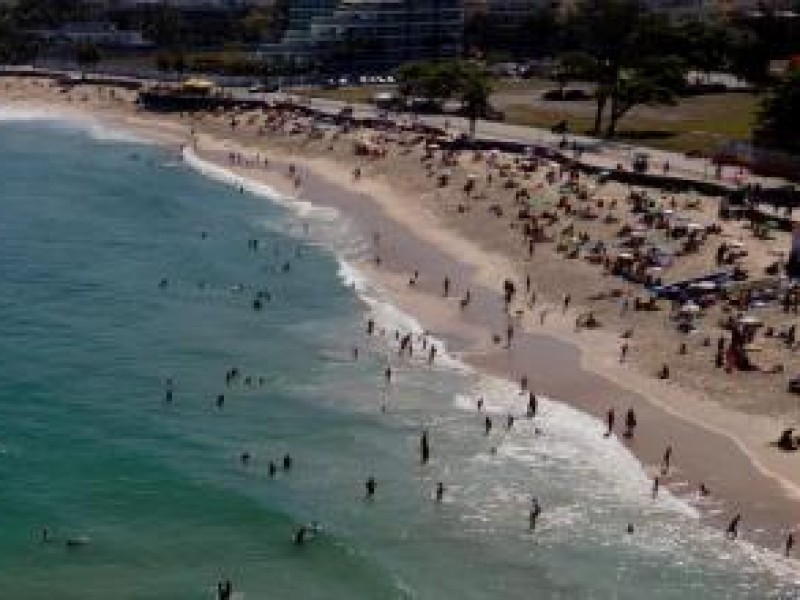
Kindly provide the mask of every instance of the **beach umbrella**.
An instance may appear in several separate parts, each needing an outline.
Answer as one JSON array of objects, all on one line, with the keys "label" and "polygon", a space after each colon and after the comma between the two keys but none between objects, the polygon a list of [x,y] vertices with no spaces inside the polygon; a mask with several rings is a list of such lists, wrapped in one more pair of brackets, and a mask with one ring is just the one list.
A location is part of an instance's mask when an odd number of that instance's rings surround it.
[{"label": "beach umbrella", "polygon": [[740,323],[747,325],[762,325],[762,320],[758,317],[754,315],[745,315],[740,319]]},{"label": "beach umbrella", "polygon": [[684,314],[697,314],[701,312],[701,307],[695,303],[691,302],[688,302],[681,307],[680,312]]}]

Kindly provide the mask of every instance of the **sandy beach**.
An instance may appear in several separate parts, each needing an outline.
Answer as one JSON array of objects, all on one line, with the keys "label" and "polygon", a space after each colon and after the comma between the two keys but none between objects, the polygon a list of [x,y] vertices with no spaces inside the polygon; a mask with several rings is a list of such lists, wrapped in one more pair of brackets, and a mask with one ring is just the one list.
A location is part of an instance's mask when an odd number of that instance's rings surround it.
[{"label": "sandy beach", "polygon": [[[338,209],[372,244],[372,251],[356,267],[376,280],[402,310],[414,315],[432,335],[447,341],[449,350],[471,365],[517,382],[526,377],[530,389],[605,419],[607,409],[614,407],[619,434],[626,410],[634,408],[638,421],[634,438],[624,441],[652,475],[657,476],[665,449],[672,446],[672,465],[661,484],[700,509],[703,519],[724,527],[734,513],[743,513],[742,537],[779,551],[787,532],[794,530],[800,498],[800,454],[780,451],[772,445],[782,430],[798,423],[798,398],[785,391],[787,378],[799,364],[796,349],[761,339],[757,360],[762,370],[727,373],[713,364],[721,307],[709,305],[701,332],[686,336],[672,326],[667,306],[655,313],[620,308],[643,294],[639,287],[611,276],[602,266],[557,249],[570,225],[594,240],[610,240],[629,217],[624,209],[629,190],[618,184],[587,181],[591,211],[614,218],[565,219],[563,212],[532,247],[522,241],[518,190],[533,190],[543,211],[555,213],[563,195],[558,185],[546,183],[546,166],[524,178],[510,158],[498,157],[499,166],[465,154],[446,164],[441,153],[426,151],[414,136],[316,130],[300,117],[268,125],[260,114],[172,116],[143,113],[134,106],[132,92],[79,88],[63,91],[44,81],[6,79],[0,83],[0,106],[87,118],[138,133],[146,138],[192,152],[248,178],[265,182],[281,193]],[[719,238],[747,246],[741,265],[756,278],[789,246],[789,233],[775,232],[770,239],[756,240],[741,222],[725,222]],[[690,197],[649,190],[651,196],[702,223],[715,222],[719,199]],[[670,281],[694,276],[711,268],[716,244],[707,243],[698,252],[676,261],[664,278]],[[765,311],[763,324],[778,330],[797,320],[796,315]],[[362,140],[386,152],[379,157],[354,154],[354,143]],[[513,281],[516,290],[506,312],[502,295],[505,280]],[[599,327],[575,327],[591,311]],[[662,364],[670,365],[670,378],[663,380],[655,376]],[[712,492],[702,499],[696,493],[701,482]],[[629,345],[626,361],[620,361],[621,345]],[[520,395],[518,412],[524,413],[526,397]],[[443,293],[443,279],[451,281],[447,298]],[[525,291],[528,276],[536,299]],[[569,308],[561,310],[565,295],[572,299]],[[509,323],[513,328],[513,340],[506,345]],[[231,153],[246,159],[231,165]],[[785,369],[768,372],[777,363]],[[469,303],[460,302],[469,290]]]}]

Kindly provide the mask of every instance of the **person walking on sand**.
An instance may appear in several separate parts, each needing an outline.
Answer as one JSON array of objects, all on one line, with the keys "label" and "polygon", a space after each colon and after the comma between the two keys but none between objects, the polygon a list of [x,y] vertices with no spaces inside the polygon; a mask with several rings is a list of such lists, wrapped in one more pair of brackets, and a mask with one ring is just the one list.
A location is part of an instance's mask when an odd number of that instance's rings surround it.
[{"label": "person walking on sand", "polygon": [[571,295],[567,293],[564,297],[563,302],[563,313],[566,313],[569,308],[571,301]]},{"label": "person walking on sand", "polygon": [[536,416],[537,408],[537,400],[536,395],[532,392],[529,393],[527,412],[527,417],[532,418]]},{"label": "person walking on sand", "polygon": [[730,540],[735,540],[738,536],[738,530],[741,519],[741,513],[736,514],[729,524],[726,530],[726,538]]},{"label": "person walking on sand", "polygon": [[620,363],[624,363],[626,359],[629,347],[627,343],[623,343],[620,350],[620,357],[619,361]]},{"label": "person walking on sand", "polygon": [[604,437],[610,437],[613,432],[615,421],[615,412],[613,408],[609,408],[606,415],[607,429],[606,434],[605,432]]},{"label": "person walking on sand", "polygon": [[449,297],[450,289],[450,281],[449,277],[445,277],[443,283],[443,293],[444,297]]},{"label": "person walking on sand", "polygon": [[794,535],[791,531],[787,537],[785,542],[784,549],[784,556],[789,557],[792,551],[794,544]]},{"label": "person walking on sand", "polygon": [[629,408],[626,414],[626,421],[625,419],[626,430],[624,434],[625,438],[629,439],[633,438],[634,434],[635,427],[637,426],[637,422],[635,414],[633,408]]},{"label": "person walking on sand", "polygon": [[492,427],[492,421],[490,417],[486,416],[484,421],[485,429],[485,435],[489,435],[491,431]]},{"label": "person walking on sand", "polygon": [[387,385],[391,383],[392,375],[392,370],[390,366],[387,366],[384,373],[385,377],[385,380]]},{"label": "person walking on sand", "polygon": [[671,458],[672,452],[672,446],[668,445],[665,451],[662,459],[661,472],[664,476],[668,474],[670,467]]},{"label": "person walking on sand", "polygon": [[654,500],[657,498],[660,486],[660,480],[659,476],[655,476],[653,480],[652,491],[651,490],[652,499]]}]

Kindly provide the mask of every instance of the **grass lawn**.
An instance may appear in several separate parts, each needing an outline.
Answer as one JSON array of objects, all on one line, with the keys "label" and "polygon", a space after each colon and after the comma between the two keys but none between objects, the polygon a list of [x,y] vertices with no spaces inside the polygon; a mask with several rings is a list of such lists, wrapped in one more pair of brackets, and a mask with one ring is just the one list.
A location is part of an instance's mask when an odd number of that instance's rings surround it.
[{"label": "grass lawn", "polygon": [[[622,118],[618,126],[618,139],[644,146],[681,152],[699,152],[708,156],[724,142],[739,139],[748,139],[758,110],[759,97],[754,94],[733,93],[703,96],[683,99],[675,106],[651,107],[638,107]],[[573,108],[565,107],[565,103],[559,103],[558,108],[548,108],[544,103],[516,104],[503,107],[507,122],[516,124],[547,128],[562,120],[567,120],[571,131],[577,133],[589,132],[594,123],[593,104],[587,102]]]},{"label": "grass lawn", "polygon": [[[697,152],[709,156],[722,144],[731,140],[748,139],[758,110],[759,96],[751,93],[728,93],[684,98],[675,106],[638,106],[620,120],[618,139],[644,146],[680,152]],[[594,105],[592,101],[572,102],[545,102],[540,99],[542,91],[554,87],[543,80],[525,80],[521,82],[495,80],[492,104],[505,113],[505,122],[547,129],[566,119],[573,133],[588,133],[593,125]],[[296,94],[357,103],[369,103],[376,93],[388,90],[390,86],[353,86],[334,89],[297,89]]]}]

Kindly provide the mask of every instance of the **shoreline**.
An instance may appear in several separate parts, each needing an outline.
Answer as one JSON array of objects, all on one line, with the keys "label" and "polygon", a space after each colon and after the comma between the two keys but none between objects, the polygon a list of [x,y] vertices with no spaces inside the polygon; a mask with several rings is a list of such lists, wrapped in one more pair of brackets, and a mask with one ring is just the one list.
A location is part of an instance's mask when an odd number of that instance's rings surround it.
[{"label": "shoreline", "polygon": [[[719,526],[739,506],[744,506],[746,538],[757,538],[761,545],[777,548],[782,540],[773,533],[792,525],[800,494],[799,477],[788,478],[789,458],[766,446],[761,453],[755,450],[763,432],[776,433],[774,421],[767,417],[759,419],[699,400],[688,401],[691,393],[672,383],[664,384],[617,363],[617,339],[609,331],[571,333],[574,313],[558,318],[553,316],[546,328],[538,327],[523,317],[524,336],[518,336],[519,351],[512,357],[490,344],[488,337],[502,324],[469,311],[464,317],[445,306],[426,272],[426,281],[412,290],[404,283],[411,269],[420,259],[431,258],[431,272],[457,274],[459,287],[469,280],[477,305],[496,306],[501,275],[517,271],[511,260],[478,247],[420,211],[412,211],[396,200],[386,184],[367,182],[357,187],[349,184],[350,174],[331,161],[293,155],[290,159],[300,165],[306,177],[300,198],[315,204],[334,206],[361,226],[366,237],[376,225],[382,237],[398,247],[392,255],[385,255],[380,270],[365,261],[355,266],[377,281],[401,309],[415,316],[427,328],[447,339],[455,354],[480,369],[516,381],[523,374],[529,377],[534,389],[596,416],[603,414],[612,396],[619,415],[625,407],[617,398],[636,404],[641,423],[636,440],[626,445],[650,472],[664,445],[641,439],[654,421],[664,430],[681,432],[676,454],[679,478],[672,478],[673,492],[682,497],[676,485],[686,478],[696,484],[701,473],[709,472],[696,463],[718,461],[720,484],[708,483],[711,490],[733,503],[721,518],[704,514],[703,519]],[[162,144],[178,146],[186,141],[187,125],[168,118],[115,114],[93,114],[80,110],[60,111],[117,128],[133,131]],[[215,163],[221,168],[272,186],[280,193],[293,192],[287,180],[273,168],[255,173],[231,167],[218,157]],[[747,522],[765,525],[773,534],[768,540],[749,535],[753,528]],[[226,143],[236,144],[243,152],[255,152],[245,143],[208,136],[219,148]],[[671,393],[684,395],[682,411],[662,399]],[[741,473],[730,451],[745,457],[748,474]],[[744,424],[757,432],[741,440]],[[530,358],[538,362],[534,369],[522,364]],[[47,112],[47,118],[58,120],[60,115]],[[686,458],[696,451],[706,457]],[[726,425],[738,434],[720,431]],[[549,376],[561,372],[554,382]],[[602,395],[602,404],[592,401]],[[577,366],[581,376],[573,376]]]},{"label": "shoreline", "polygon": [[[379,228],[382,242],[390,238],[394,247],[407,246],[383,258],[380,269],[367,259],[357,263],[356,268],[377,283],[395,305],[418,320],[426,330],[448,342],[449,351],[475,369],[514,383],[523,374],[528,377],[533,389],[601,420],[606,404],[598,406],[592,402],[594,397],[625,397],[638,413],[675,435],[664,435],[664,439],[681,441],[675,450],[682,455],[674,474],[663,483],[673,494],[698,510],[702,521],[721,529],[738,510],[747,510],[753,526],[747,526],[745,536],[766,548],[777,549],[782,538],[775,539],[778,532],[785,532],[792,524],[800,495],[795,484],[770,473],[733,435],[721,433],[689,414],[682,414],[653,399],[650,386],[637,388],[636,383],[609,377],[602,364],[586,359],[593,355],[587,348],[596,347],[596,341],[583,333],[580,339],[571,339],[567,327],[572,322],[569,313],[557,329],[526,330],[521,345],[529,347],[514,361],[503,365],[502,355],[486,341],[494,327],[473,313],[470,318],[454,318],[442,309],[442,298],[425,285],[418,285],[410,292],[406,280],[410,267],[407,245],[425,245],[423,252],[438,251],[442,256],[426,256],[434,263],[446,262],[450,274],[455,273],[464,278],[475,277],[481,288],[472,288],[474,302],[499,303],[485,284],[489,270],[484,265],[455,260],[453,248],[444,248],[398,222],[385,205],[391,204],[391,193],[386,189],[381,201],[375,194],[341,186],[339,179],[326,177],[330,171],[319,172],[318,162],[293,155],[294,163],[307,167],[301,200],[335,208],[351,218],[358,212],[363,235],[369,235],[369,226]],[[224,165],[213,152],[204,154],[198,156],[240,177],[264,183],[291,198],[293,191],[284,177],[274,172],[254,172]],[[663,447],[653,440],[641,441],[641,435],[632,443],[621,442],[638,459],[648,473],[656,472]],[[691,492],[701,481],[720,494],[714,498],[725,503],[726,509],[698,504]],[[540,373],[519,364],[526,359],[544,360],[550,353],[563,354],[573,363],[565,370],[556,360],[539,367]],[[740,470],[729,464],[732,454],[740,453],[746,462]],[[560,371],[563,375],[556,384],[541,375]],[[719,409],[721,416],[740,417],[730,411]],[[679,388],[668,383],[669,391],[683,393]],[[238,146],[242,152],[256,152],[246,146]],[[713,464],[714,468],[703,468],[702,461]],[[695,456],[686,461],[686,449]],[[583,386],[570,380],[583,378]],[[580,377],[574,378],[574,368],[580,371]],[[741,415],[748,422],[753,421],[750,415]]]}]

